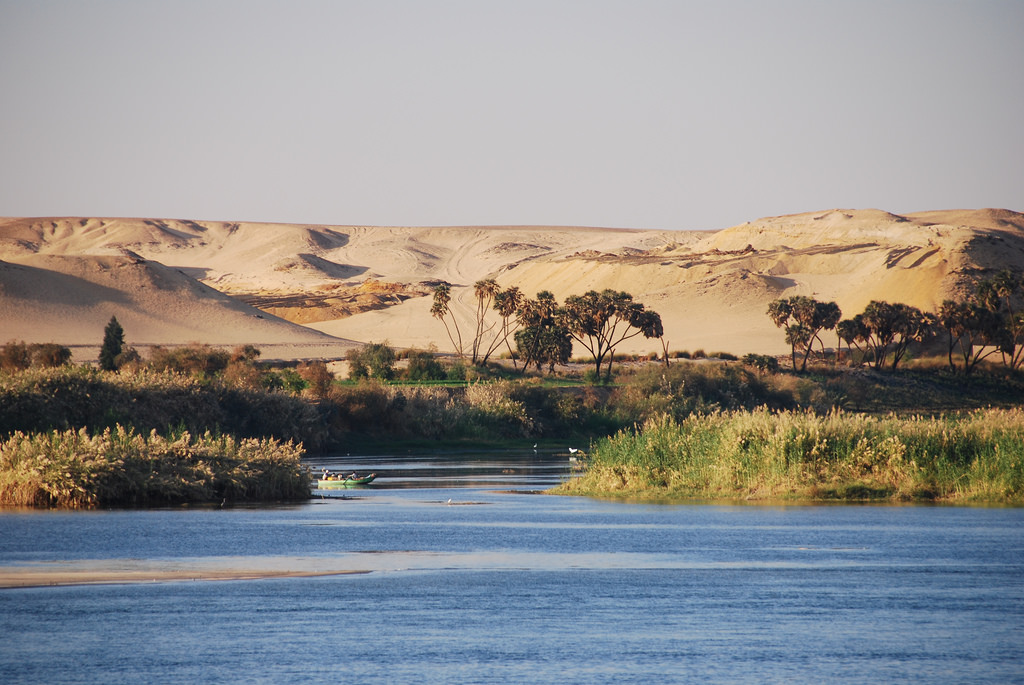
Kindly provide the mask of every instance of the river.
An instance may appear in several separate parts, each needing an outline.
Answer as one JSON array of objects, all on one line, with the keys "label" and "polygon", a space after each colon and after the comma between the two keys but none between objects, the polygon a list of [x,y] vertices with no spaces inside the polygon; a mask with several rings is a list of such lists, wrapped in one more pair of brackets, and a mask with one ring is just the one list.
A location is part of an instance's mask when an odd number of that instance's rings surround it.
[{"label": "river", "polygon": [[[109,583],[0,589],[0,681],[7,683],[304,683],[707,682],[730,683],[1024,682],[1024,509],[930,506],[791,506],[724,504],[635,504],[533,494],[573,474],[566,455],[526,452],[341,456],[313,461],[311,465],[379,474],[372,486],[328,493],[302,504],[82,512],[0,511],[0,570],[94,572]],[[224,570],[326,574],[203,582]],[[135,582],[109,582],[117,573],[132,574]],[[174,581],[158,574],[177,571]]]}]

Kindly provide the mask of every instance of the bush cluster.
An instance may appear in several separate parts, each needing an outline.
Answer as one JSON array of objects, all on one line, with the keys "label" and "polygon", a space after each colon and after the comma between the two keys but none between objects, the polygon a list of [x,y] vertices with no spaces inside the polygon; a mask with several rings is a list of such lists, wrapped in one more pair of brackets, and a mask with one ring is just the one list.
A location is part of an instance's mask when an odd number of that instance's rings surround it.
[{"label": "bush cluster", "polygon": [[22,370],[32,367],[57,367],[68,363],[71,358],[70,348],[52,343],[34,344],[27,344],[23,341],[12,341],[5,344],[0,350],[0,371],[15,371]]},{"label": "bush cluster", "polygon": [[96,432],[120,424],[142,431],[180,429],[200,434],[210,430],[242,437],[273,437],[305,443],[308,448],[318,449],[329,441],[318,405],[292,394],[233,386],[220,379],[206,379],[169,372],[159,372],[143,369],[133,372],[107,372],[84,366],[65,366],[54,369],[30,369],[17,373],[0,373],[0,437],[17,431],[32,432],[85,428]]}]

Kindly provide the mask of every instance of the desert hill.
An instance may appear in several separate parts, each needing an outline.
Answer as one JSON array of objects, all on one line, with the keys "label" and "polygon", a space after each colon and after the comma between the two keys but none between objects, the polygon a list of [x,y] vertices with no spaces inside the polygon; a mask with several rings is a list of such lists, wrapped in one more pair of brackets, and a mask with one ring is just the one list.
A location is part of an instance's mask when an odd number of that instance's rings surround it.
[{"label": "desert hill", "polygon": [[97,355],[103,329],[111,316],[116,316],[126,331],[126,343],[137,346],[199,342],[228,347],[257,341],[273,357],[274,348],[282,348],[285,357],[341,356],[354,342],[341,340],[297,325],[265,313],[201,283],[179,271],[130,253],[119,256],[33,254],[20,258],[16,263],[0,261],[0,324],[6,340],[24,340],[32,342],[58,342],[72,346],[76,359],[91,359]]},{"label": "desert hill", "polygon": [[[430,316],[431,289],[439,280],[453,284],[453,307],[466,330],[473,314],[472,284],[488,276],[528,294],[550,289],[559,299],[591,289],[622,289],[661,314],[671,349],[779,353],[787,351],[782,335],[764,314],[770,300],[800,293],[838,302],[846,317],[856,314],[872,299],[902,301],[932,311],[947,297],[964,293],[974,279],[1008,267],[1024,271],[1024,215],[1006,210],[939,210],[902,215],[876,210],[834,210],[760,219],[719,231],[687,232],[567,227],[360,227],[98,218],[0,219],[0,338],[95,345],[110,313],[116,313],[130,339],[145,343],[325,344],[342,350],[353,341],[389,341],[394,345],[451,349],[442,325]],[[640,338],[621,351],[654,352],[660,344]]]}]

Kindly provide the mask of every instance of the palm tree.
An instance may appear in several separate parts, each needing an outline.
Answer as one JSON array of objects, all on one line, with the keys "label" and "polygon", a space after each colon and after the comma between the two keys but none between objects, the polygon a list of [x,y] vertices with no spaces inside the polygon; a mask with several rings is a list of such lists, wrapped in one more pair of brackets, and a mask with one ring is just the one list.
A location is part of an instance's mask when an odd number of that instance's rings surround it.
[{"label": "palm tree", "polygon": [[[441,321],[446,328],[446,332],[454,347],[456,352],[460,357],[464,356],[464,352],[461,332],[458,327],[457,321],[450,311],[451,291],[449,284],[442,282],[435,286],[431,315]],[[446,319],[450,317],[453,322],[450,328]],[[452,327],[455,332],[453,336]]]},{"label": "palm tree", "polygon": [[475,365],[480,360],[484,336],[494,328],[494,323],[487,324],[486,316],[494,301],[495,295],[501,291],[500,286],[492,279],[486,279],[475,282],[474,287],[474,294],[477,300],[475,331],[471,351],[471,360]]}]

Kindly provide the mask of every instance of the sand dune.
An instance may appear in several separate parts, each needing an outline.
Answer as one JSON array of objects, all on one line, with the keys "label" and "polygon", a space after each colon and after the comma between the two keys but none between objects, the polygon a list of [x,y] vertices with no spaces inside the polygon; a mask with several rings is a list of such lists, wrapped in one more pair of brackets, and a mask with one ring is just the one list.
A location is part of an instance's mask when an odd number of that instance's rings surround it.
[{"label": "sand dune", "polygon": [[[760,219],[719,231],[683,232],[563,227],[352,227],[133,219],[61,218],[0,220],[0,338],[69,344],[98,344],[103,326],[113,313],[123,322],[129,340],[145,343],[204,342],[223,345],[245,342],[275,346],[312,345],[331,357],[354,341],[388,341],[397,346],[451,348],[442,325],[429,315],[431,287],[440,280],[453,284],[453,309],[467,328],[473,315],[472,283],[490,276],[529,295],[548,289],[560,298],[603,287],[624,290],[661,314],[671,349],[779,353],[787,351],[781,334],[764,314],[770,300],[800,293],[838,302],[846,317],[858,313],[872,299],[900,301],[933,311],[944,298],[963,293],[973,278],[1007,267],[1024,270],[1024,215],[1007,210],[923,211],[901,216],[878,210],[834,210]],[[649,352],[659,349],[659,342],[638,339],[621,351]]]},{"label": "sand dune", "polygon": [[16,263],[0,261],[0,318],[6,338],[38,342],[57,342],[75,347],[76,359],[90,359],[97,354],[104,328],[111,316],[117,316],[125,331],[127,344],[135,346],[199,343],[228,346],[255,342],[294,357],[342,356],[353,344],[294,324],[254,308],[201,283],[179,271],[133,255],[111,256],[76,256],[38,254],[21,257]]}]

